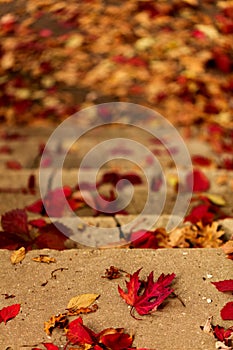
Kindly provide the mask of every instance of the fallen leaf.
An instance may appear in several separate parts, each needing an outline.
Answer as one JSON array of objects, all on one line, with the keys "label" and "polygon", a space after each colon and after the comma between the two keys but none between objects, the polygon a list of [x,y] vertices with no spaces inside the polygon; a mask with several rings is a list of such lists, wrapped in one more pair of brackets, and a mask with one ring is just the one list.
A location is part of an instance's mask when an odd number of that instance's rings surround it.
[{"label": "fallen leaf", "polygon": [[17,264],[22,261],[25,257],[26,252],[24,247],[22,247],[12,253],[10,259],[11,259],[11,263],[13,264]]},{"label": "fallen leaf", "polygon": [[83,345],[89,344],[92,345],[96,343],[96,334],[83,324],[83,321],[81,317],[80,317],[69,323],[68,327],[66,331],[66,335],[68,339],[72,344]]},{"label": "fallen leaf", "polygon": [[105,274],[102,278],[106,278],[110,280],[114,279],[118,279],[118,278],[122,277],[122,273],[126,273],[127,274],[126,272],[116,267],[112,266],[111,265],[109,269],[106,269]]},{"label": "fallen leaf", "polygon": [[9,211],[2,215],[1,220],[1,224],[4,231],[11,233],[15,233],[21,235],[29,235],[29,232],[27,220],[27,214],[25,210],[23,209],[15,209],[10,211]]},{"label": "fallen leaf", "polygon": [[49,192],[48,192],[43,201],[40,199],[36,201],[30,205],[26,206],[26,209],[31,212],[44,215],[46,211],[50,217],[62,217],[66,211],[67,210],[71,208],[71,209],[75,209],[76,205],[76,203],[79,208],[80,204],[75,202],[76,201],[71,198],[72,193],[72,189],[69,186],[65,186],[61,188],[57,188]]},{"label": "fallen leaf", "polygon": [[59,314],[55,316],[52,316],[49,320],[44,323],[44,330],[48,336],[51,336],[52,332],[55,328],[63,329],[67,326],[69,321],[68,320],[66,313],[64,314]]},{"label": "fallen leaf", "polygon": [[96,301],[96,299],[101,295],[97,294],[83,294],[75,297],[71,298],[68,304],[66,309],[74,311],[81,308],[87,308]]},{"label": "fallen leaf", "polygon": [[11,160],[12,161],[7,161],[6,163],[6,167],[9,169],[15,170],[19,170],[22,169],[22,165],[17,161]]},{"label": "fallen leaf", "polygon": [[233,292],[233,279],[229,279],[231,280],[226,280],[215,282],[211,282],[219,291],[224,292],[229,292],[229,291]]},{"label": "fallen leaf", "polygon": [[10,319],[15,318],[18,314],[20,310],[20,304],[13,304],[13,305],[5,307],[0,310],[0,323],[3,322],[6,324]]},{"label": "fallen leaf", "polygon": [[47,225],[47,222],[43,219],[32,219],[34,220],[29,220],[28,223],[34,227],[39,228],[43,227]]},{"label": "fallen leaf", "polygon": [[47,263],[47,264],[51,263],[55,263],[56,261],[56,259],[52,257],[50,257],[47,255],[40,255],[37,257],[32,258],[32,260],[36,262]]},{"label": "fallen leaf", "polygon": [[[53,224],[48,224],[40,228],[40,235],[36,237],[35,241],[35,245],[40,249],[48,248],[51,249],[62,250],[66,249],[65,244],[65,243],[70,235],[70,229],[61,223],[56,222],[56,226]],[[67,232],[67,235],[63,234],[63,232]]]},{"label": "fallen leaf", "polygon": [[223,320],[233,320],[233,302],[228,302],[221,310],[221,316]]},{"label": "fallen leaf", "polygon": [[205,193],[205,197],[209,199],[213,204],[220,206],[224,206],[226,205],[226,201],[225,200],[222,196],[217,194],[213,194]]},{"label": "fallen leaf", "polygon": [[145,248],[156,249],[161,248],[168,247],[168,235],[165,229],[163,228],[158,228],[153,231],[149,231],[141,230],[134,232],[131,233],[130,238],[131,243],[130,246],[132,248]]},{"label": "fallen leaf", "polygon": [[184,220],[185,222],[188,221],[194,224],[198,223],[196,222],[201,222],[206,225],[212,223],[212,222],[214,218],[214,213],[210,211],[210,207],[209,204],[200,204],[193,208],[192,209],[190,213],[186,216]]},{"label": "fallen leaf", "polygon": [[155,311],[158,307],[174,290],[168,287],[171,283],[175,277],[174,273],[166,275],[161,274],[156,283],[153,280],[153,270],[149,275],[146,281],[139,280],[139,274],[142,269],[138,269],[133,275],[130,275],[130,281],[126,282],[127,292],[124,292],[120,286],[118,286],[118,290],[120,295],[125,301],[128,305],[132,306],[131,313],[134,308],[138,313],[140,315],[145,315]]},{"label": "fallen leaf", "polygon": [[[200,194],[194,197],[193,197],[192,201],[200,201],[201,203],[191,209],[190,213],[185,217],[184,221],[189,221],[195,224],[199,221],[200,221],[205,225],[210,224],[215,220],[223,219],[227,217],[227,215],[219,207],[221,206],[220,203],[223,204],[223,198],[213,195],[209,195],[205,193],[206,194]],[[218,202],[220,204],[219,205],[214,203],[214,201]]]},{"label": "fallen leaf", "polygon": [[204,173],[199,169],[194,169],[192,173],[189,173],[186,177],[186,184],[189,191],[198,192],[204,192],[208,190],[210,186],[210,183],[208,179]]},{"label": "fallen leaf", "polygon": [[200,155],[193,155],[192,157],[192,161],[193,165],[206,166],[210,166],[212,163],[212,161],[208,158],[204,156]]},{"label": "fallen leaf", "polygon": [[169,238],[169,242],[171,247],[187,248],[193,247],[191,248],[216,248],[221,246],[222,242],[221,238],[224,234],[223,230],[219,229],[219,222],[213,222],[209,225],[205,225],[204,226],[202,222],[198,222],[194,225],[190,225],[179,228],[174,229],[170,234]]}]

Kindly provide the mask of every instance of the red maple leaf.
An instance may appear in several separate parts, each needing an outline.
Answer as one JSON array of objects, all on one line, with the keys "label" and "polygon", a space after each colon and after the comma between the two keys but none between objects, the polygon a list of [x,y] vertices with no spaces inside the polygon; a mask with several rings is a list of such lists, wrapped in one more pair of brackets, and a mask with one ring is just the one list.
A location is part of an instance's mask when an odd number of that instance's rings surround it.
[{"label": "red maple leaf", "polygon": [[233,302],[229,302],[222,308],[221,312],[221,316],[223,320],[233,320]]},{"label": "red maple leaf", "polygon": [[29,235],[29,232],[27,220],[27,214],[25,210],[23,209],[15,209],[10,211],[9,211],[2,215],[1,222],[2,227],[4,231],[11,233],[15,233],[21,235]]},{"label": "red maple leaf", "polygon": [[20,304],[13,304],[13,305],[6,307],[2,308],[0,311],[0,323],[3,322],[6,324],[8,320],[9,320],[16,317],[18,314],[20,310]]},{"label": "red maple leaf", "polygon": [[149,275],[146,281],[139,280],[139,274],[142,269],[138,269],[133,275],[130,275],[130,280],[128,283],[126,280],[127,292],[126,294],[119,285],[118,290],[120,295],[125,301],[129,305],[132,307],[131,312],[135,308],[139,315],[145,315],[150,313],[156,310],[161,303],[174,291],[168,287],[171,282],[172,282],[175,277],[174,273],[166,275],[161,274],[156,283],[153,279],[153,270]]},{"label": "red maple leaf", "polygon": [[211,282],[219,291],[224,292],[233,292],[233,281],[231,278],[230,280],[226,280],[215,282]]}]

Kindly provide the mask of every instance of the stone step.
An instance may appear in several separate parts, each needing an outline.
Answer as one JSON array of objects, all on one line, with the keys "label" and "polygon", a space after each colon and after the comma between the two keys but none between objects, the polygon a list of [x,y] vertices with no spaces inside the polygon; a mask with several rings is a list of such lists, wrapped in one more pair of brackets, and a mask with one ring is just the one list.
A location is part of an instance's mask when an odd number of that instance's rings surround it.
[{"label": "stone step", "polygon": [[[24,207],[31,204],[41,197],[39,189],[39,171],[35,169],[24,169],[16,171],[11,170],[7,171],[0,170],[0,195],[1,199],[0,206],[0,214],[12,209]],[[210,187],[207,193],[220,195],[225,201],[224,210],[229,217],[233,215],[232,193],[233,183],[233,171],[215,170],[210,171],[205,169],[201,171],[206,175],[210,182]],[[165,201],[162,211],[163,214],[170,214],[177,198],[177,193],[170,179],[174,178],[176,174],[173,169],[169,169],[163,173],[167,181],[167,191],[163,187],[157,192],[150,191],[152,194],[151,204],[153,207],[153,212],[160,212],[163,197]],[[136,214],[141,213],[147,200],[148,192],[148,187],[142,173],[136,170],[132,172],[139,175],[143,182],[142,184],[134,186],[134,194],[130,203],[125,209],[130,214]],[[62,185],[68,186],[75,188],[78,182],[78,169],[64,169],[62,173]],[[51,173],[53,176],[52,181],[49,182],[51,190],[60,187],[58,174],[46,169],[45,180],[49,178]],[[95,214],[92,208],[85,207],[78,210],[79,216],[89,216]],[[35,194],[30,194],[28,190],[28,183],[31,175],[35,175]],[[84,179],[95,181],[95,171],[86,169]],[[107,196],[112,186],[107,184],[100,187],[100,193]],[[103,175],[112,170],[101,169],[97,176],[97,182],[101,179]],[[122,174],[126,174],[130,172],[126,169],[114,170]],[[123,192],[124,198],[129,194],[127,186]],[[49,184],[45,181],[42,181],[41,190]],[[190,206],[196,205],[196,202],[191,202]],[[153,176],[150,177],[153,181]],[[122,208],[126,207],[123,204]]]},{"label": "stone step", "polygon": [[[142,250],[112,249],[110,250],[75,250],[63,251],[41,250],[28,252],[24,260],[20,264],[13,266],[10,261],[11,252],[4,250],[0,251],[1,268],[0,270],[1,288],[0,309],[9,305],[19,303],[21,307],[19,315],[6,324],[0,322],[0,348],[18,350],[36,347],[42,348],[41,342],[53,342],[63,350],[65,343],[65,338],[61,330],[54,330],[51,339],[44,332],[44,322],[49,320],[51,316],[64,312],[70,299],[78,294],[89,293],[101,294],[97,302],[99,309],[94,313],[82,316],[85,324],[97,333],[108,327],[123,327],[125,331],[135,336],[133,346],[140,348],[156,349],[197,350],[211,350],[215,348],[215,339],[202,331],[200,327],[204,326],[208,317],[213,316],[213,323],[227,328],[232,326],[232,321],[222,321],[220,315],[221,308],[228,302],[232,300],[232,295],[225,293],[220,293],[210,282],[232,278],[232,261],[226,258],[222,249],[184,249]],[[163,308],[158,310],[152,315],[141,316],[141,320],[137,320],[130,316],[130,310],[120,297],[118,291],[118,285],[125,289],[125,277],[112,281],[102,278],[104,271],[112,265],[132,274],[141,267],[140,277],[145,278],[153,270],[155,280],[163,273],[175,273],[176,277],[173,284],[174,291],[179,298],[168,298]],[[46,254],[56,259],[57,263],[49,264],[43,264],[37,263],[31,260],[41,254]],[[5,299],[3,294],[14,295],[14,299]]]},{"label": "stone step", "polygon": [[[135,147],[139,150],[140,147],[135,144],[130,146],[126,141],[122,141],[122,139],[137,141],[139,145],[143,145],[154,154],[163,167],[172,167],[172,158],[168,155],[164,146],[155,142],[155,138],[143,130],[133,127],[122,127],[118,128],[111,126],[97,128],[90,132],[84,134],[71,148],[69,144],[72,137],[63,135],[61,139],[56,140],[59,150],[69,150],[63,167],[68,168],[79,167],[84,156],[91,150],[98,146],[101,142],[117,138],[121,138],[115,146],[110,142],[102,157],[113,159],[104,165],[106,167],[119,165],[123,161],[114,160],[120,153],[123,157],[127,155],[140,165],[145,166],[145,159],[139,155],[132,153]],[[6,169],[6,162],[18,160],[23,168],[35,168],[39,166],[40,155],[42,146],[46,144],[50,136],[57,127],[48,127],[46,128],[37,128],[33,127],[17,128],[8,129],[0,128],[0,147],[9,147],[11,152],[1,153],[0,165],[0,169]],[[215,154],[210,145],[201,138],[187,137],[181,128],[180,131],[187,148],[191,155],[204,155],[215,163],[218,163],[220,156]],[[133,166],[124,161],[124,166]]]}]

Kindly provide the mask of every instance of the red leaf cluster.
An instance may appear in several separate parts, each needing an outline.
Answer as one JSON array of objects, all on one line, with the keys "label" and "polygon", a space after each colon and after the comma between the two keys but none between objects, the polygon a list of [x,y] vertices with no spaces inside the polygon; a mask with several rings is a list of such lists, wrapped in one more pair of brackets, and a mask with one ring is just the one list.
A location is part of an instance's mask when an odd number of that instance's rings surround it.
[{"label": "red leaf cluster", "polygon": [[156,282],[154,282],[153,275],[153,270],[149,275],[146,281],[139,279],[139,274],[142,269],[138,269],[132,276],[131,274],[129,282],[126,282],[127,292],[124,292],[122,288],[118,285],[118,290],[120,295],[131,308],[131,315],[134,308],[137,311],[139,315],[146,315],[157,310],[158,306],[162,304],[162,302],[174,291],[169,286],[175,277],[174,273],[166,275],[162,274],[160,276]]},{"label": "red leaf cluster", "polygon": [[220,209],[218,205],[214,204],[211,200],[204,195],[200,195],[193,199],[193,201],[199,200],[201,203],[191,209],[190,213],[185,217],[184,222],[188,221],[194,224],[198,222],[202,222],[203,225],[207,225],[212,223],[215,220],[222,219],[226,217],[226,214]]},{"label": "red leaf cluster", "polygon": [[[56,223],[56,227],[54,224],[47,224],[45,220],[39,219],[28,221],[27,212],[23,209],[16,209],[6,213],[2,215],[1,220],[1,224],[4,231],[0,231],[0,248],[5,249],[17,249],[23,246],[29,250],[33,248],[37,248],[41,249],[45,248],[61,250],[65,249],[65,243],[67,238],[70,234],[69,229],[61,223]],[[32,225],[37,230],[36,234],[31,228]],[[61,232],[67,232],[67,235],[65,235]]]},{"label": "red leaf cluster", "polygon": [[214,326],[212,326],[213,331],[215,338],[222,342],[227,346],[232,346],[233,344],[232,339],[230,339],[230,338],[233,333],[233,327],[226,329],[223,327],[221,327],[218,325]]},{"label": "red leaf cluster", "polygon": [[[68,344],[79,346],[77,349],[81,349],[100,350],[104,349],[115,350],[129,350],[133,349],[140,350],[148,350],[146,349],[140,349],[132,347],[133,343],[133,337],[126,333],[125,333],[123,328],[109,328],[105,329],[99,333],[96,333],[85,325],[84,325],[81,317],[80,317],[70,322],[68,326],[65,330],[66,331],[67,343],[66,348]],[[56,350],[59,348],[51,343],[43,343],[47,350]],[[42,350],[37,348],[32,349],[35,350]]]}]

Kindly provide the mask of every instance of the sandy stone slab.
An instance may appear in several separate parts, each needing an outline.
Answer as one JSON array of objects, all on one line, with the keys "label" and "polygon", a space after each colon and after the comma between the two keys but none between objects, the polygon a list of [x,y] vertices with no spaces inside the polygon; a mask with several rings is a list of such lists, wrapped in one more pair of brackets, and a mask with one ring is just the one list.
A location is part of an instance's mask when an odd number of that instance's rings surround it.
[{"label": "sandy stone slab", "polygon": [[[54,332],[51,341],[46,335],[43,330],[44,321],[48,320],[51,316],[64,311],[70,298],[83,293],[99,293],[100,297],[98,301],[99,310],[95,313],[83,316],[85,324],[90,327],[96,332],[108,327],[124,327],[126,331],[135,333],[134,346],[160,350],[164,349],[185,350],[210,350],[215,349],[215,342],[212,337],[202,332],[200,328],[209,316],[213,315],[215,323],[229,328],[233,323],[229,321],[222,321],[219,313],[224,304],[232,299],[231,295],[218,292],[210,282],[226,279],[233,278],[232,262],[226,258],[221,249],[208,249],[130,250],[113,249],[109,250],[73,250],[60,252],[48,250],[32,251],[28,253],[21,264],[13,266],[10,262],[10,252],[4,250],[0,251],[1,268],[0,273],[1,282],[0,293],[0,308],[16,303],[22,304],[20,314],[5,325],[0,323],[0,348],[4,350],[11,346],[13,350],[30,349],[40,343],[53,341],[62,348],[64,344],[64,338],[61,332]],[[118,280],[109,281],[100,277],[111,264],[132,273],[143,266],[140,276],[144,278],[153,270],[156,279],[162,272],[166,274],[175,272],[177,276],[173,285],[176,293],[182,300],[185,306],[176,298],[169,298],[162,309],[151,315],[142,317],[141,321],[133,319],[130,315],[129,308],[119,296],[117,289],[118,284],[125,288],[124,277]],[[40,254],[47,254],[52,257],[56,258],[57,262],[51,265],[36,263],[30,259]],[[16,295],[13,299],[5,299],[4,293]],[[52,279],[52,272],[57,277]]]},{"label": "sandy stone slab", "polygon": [[119,242],[120,238],[120,231],[118,227],[117,228],[117,223],[114,219],[114,217],[96,217],[98,218],[90,217],[72,217],[68,218],[64,217],[60,219],[52,218],[51,220],[55,222],[59,222],[63,224],[73,232],[69,238],[78,243],[90,247],[94,247],[107,246],[107,245],[115,242]]}]

